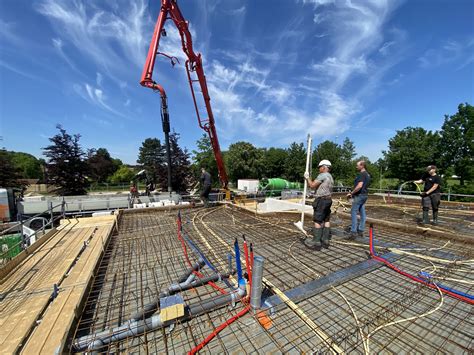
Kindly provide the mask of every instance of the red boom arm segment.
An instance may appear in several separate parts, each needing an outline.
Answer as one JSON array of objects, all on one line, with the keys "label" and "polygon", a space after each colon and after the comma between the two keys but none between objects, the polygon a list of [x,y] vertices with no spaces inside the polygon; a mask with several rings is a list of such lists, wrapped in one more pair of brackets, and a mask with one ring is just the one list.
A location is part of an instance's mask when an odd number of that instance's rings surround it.
[{"label": "red boom arm segment", "polygon": [[[223,160],[216,131],[214,118],[211,107],[207,84],[203,69],[201,55],[194,52],[191,34],[188,27],[188,23],[184,18],[177,4],[177,0],[161,0],[161,8],[154,31],[140,83],[143,86],[159,91],[162,99],[162,105],[166,105],[166,93],[162,86],[156,83],[153,79],[153,71],[157,54],[159,54],[158,49],[160,38],[164,31],[164,25],[167,19],[171,19],[175,24],[179,32],[182,44],[182,48],[187,57],[185,65],[187,73],[199,125],[208,134],[214,153],[217,164],[219,174],[219,178],[223,187],[227,189],[228,179]],[[200,89],[202,93],[207,114],[207,118],[203,118],[200,113],[197,99],[195,94],[194,83],[199,83]]]}]

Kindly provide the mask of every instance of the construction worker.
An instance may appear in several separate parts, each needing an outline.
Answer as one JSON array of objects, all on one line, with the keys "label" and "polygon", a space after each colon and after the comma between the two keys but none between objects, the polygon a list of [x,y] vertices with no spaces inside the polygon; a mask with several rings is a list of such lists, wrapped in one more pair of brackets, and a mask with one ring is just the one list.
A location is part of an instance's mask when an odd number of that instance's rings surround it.
[{"label": "construction worker", "polygon": [[437,169],[435,165],[429,165],[426,170],[421,179],[414,181],[417,185],[418,184],[424,183],[424,187],[423,192],[419,195],[422,197],[423,219],[423,224],[429,224],[429,208],[432,207],[433,219],[433,224],[438,224],[438,211],[440,203],[441,197],[440,191],[441,179],[437,174]]},{"label": "construction worker", "polygon": [[200,180],[201,180],[201,189],[202,187],[201,196],[201,200],[203,201],[204,207],[208,208],[209,204],[209,196],[211,189],[211,175],[207,172],[205,168],[202,168],[201,171],[202,172]]},{"label": "construction worker", "polygon": [[139,196],[139,193],[135,181],[131,181],[130,184],[130,200],[132,204],[137,203],[141,203]]},{"label": "construction worker", "polygon": [[[347,194],[347,199],[352,198],[351,219],[351,229],[349,239],[354,240],[358,236],[362,237],[365,229],[366,215],[365,204],[368,198],[368,188],[371,178],[366,169],[366,162],[362,160],[356,163],[356,168],[359,172],[354,181],[354,187],[352,191]],[[358,224],[358,213],[360,216],[360,220]]]},{"label": "construction worker", "polygon": [[329,160],[323,160],[318,164],[319,174],[315,180],[311,180],[309,172],[305,172],[304,176],[307,181],[310,188],[316,189],[315,199],[313,203],[313,219],[314,223],[313,234],[313,238],[307,238],[305,241],[305,245],[309,248],[317,250],[321,250],[321,247],[328,248],[331,236],[330,229],[330,218],[332,201],[331,197],[334,181],[330,173],[331,164]]}]

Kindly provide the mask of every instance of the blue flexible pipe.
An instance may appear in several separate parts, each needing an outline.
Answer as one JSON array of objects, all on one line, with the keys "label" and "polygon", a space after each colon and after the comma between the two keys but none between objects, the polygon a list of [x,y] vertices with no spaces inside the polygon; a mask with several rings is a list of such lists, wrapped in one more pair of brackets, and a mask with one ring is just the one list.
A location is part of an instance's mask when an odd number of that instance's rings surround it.
[{"label": "blue flexible pipe", "polygon": [[235,256],[238,279],[238,282],[239,286],[245,285],[245,281],[243,277],[242,270],[240,255],[240,252],[237,237],[234,242]]},{"label": "blue flexible pipe", "polygon": [[[461,296],[474,300],[474,295],[472,295],[459,291],[443,285],[436,283],[437,286],[441,289],[443,289]],[[422,279],[426,279],[427,281],[432,282],[432,276],[430,273],[421,271],[419,274]]]},{"label": "blue flexible pipe", "polygon": [[[206,265],[213,271],[217,274],[220,275],[220,273],[210,261],[206,258],[204,254],[194,243],[183,231],[182,235],[185,240],[190,246],[193,251],[200,256]],[[225,278],[223,278],[223,282],[231,289],[235,289],[235,287]]]}]

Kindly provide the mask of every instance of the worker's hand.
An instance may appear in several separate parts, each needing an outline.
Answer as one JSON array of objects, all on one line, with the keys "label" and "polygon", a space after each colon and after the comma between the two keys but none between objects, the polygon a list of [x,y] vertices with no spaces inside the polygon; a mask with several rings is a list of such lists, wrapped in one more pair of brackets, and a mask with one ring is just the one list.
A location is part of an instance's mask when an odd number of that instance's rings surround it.
[{"label": "worker's hand", "polygon": [[346,196],[347,199],[350,199],[352,196],[351,192],[350,194],[349,192]]},{"label": "worker's hand", "polygon": [[423,193],[420,193],[420,195],[422,198],[427,196],[429,195],[425,192],[421,192]]},{"label": "worker's hand", "polygon": [[311,178],[310,177],[310,175],[308,171],[307,170],[304,174],[304,178],[307,179]]}]

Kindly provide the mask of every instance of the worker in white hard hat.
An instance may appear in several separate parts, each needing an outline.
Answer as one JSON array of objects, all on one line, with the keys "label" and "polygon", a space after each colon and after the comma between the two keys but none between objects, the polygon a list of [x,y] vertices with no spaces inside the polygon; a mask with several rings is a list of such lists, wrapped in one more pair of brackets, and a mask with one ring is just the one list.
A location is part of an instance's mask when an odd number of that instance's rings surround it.
[{"label": "worker in white hard hat", "polygon": [[313,203],[313,219],[314,223],[313,234],[313,238],[307,238],[305,241],[305,245],[309,248],[317,250],[321,250],[321,248],[328,248],[331,237],[330,224],[330,219],[332,200],[331,196],[334,183],[332,175],[330,174],[331,164],[329,160],[324,159],[318,164],[319,174],[315,180],[311,180],[309,172],[305,172],[304,176],[307,181],[310,188],[316,189],[315,199]]}]

